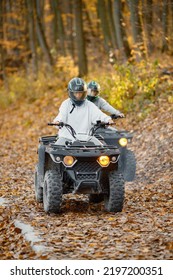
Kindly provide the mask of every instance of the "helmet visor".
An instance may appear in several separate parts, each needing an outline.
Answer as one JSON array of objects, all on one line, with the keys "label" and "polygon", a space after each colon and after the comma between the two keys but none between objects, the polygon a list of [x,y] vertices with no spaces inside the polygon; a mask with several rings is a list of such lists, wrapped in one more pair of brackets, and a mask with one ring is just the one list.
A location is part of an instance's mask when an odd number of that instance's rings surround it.
[{"label": "helmet visor", "polygon": [[71,96],[73,100],[78,101],[82,101],[86,99],[86,91],[80,91],[82,92],[78,91],[76,92],[71,92]]},{"label": "helmet visor", "polygon": [[72,90],[69,94],[71,99],[74,101],[78,102],[79,101],[80,102],[85,100],[86,98],[87,92],[85,91],[76,91],[72,92]]},{"label": "helmet visor", "polygon": [[95,90],[89,88],[87,94],[90,96],[95,97],[99,95],[99,91]]}]

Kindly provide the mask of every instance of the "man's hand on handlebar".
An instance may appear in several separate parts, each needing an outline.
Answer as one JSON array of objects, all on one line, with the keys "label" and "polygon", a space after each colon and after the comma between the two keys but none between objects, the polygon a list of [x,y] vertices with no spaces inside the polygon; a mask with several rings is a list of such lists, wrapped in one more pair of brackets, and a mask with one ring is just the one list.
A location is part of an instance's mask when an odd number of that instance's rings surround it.
[{"label": "man's hand on handlebar", "polygon": [[122,113],[121,112],[118,116],[121,118],[125,118],[125,115]]},{"label": "man's hand on handlebar", "polygon": [[113,114],[110,116],[112,119],[125,118],[125,115],[122,113],[117,114],[119,115]]}]

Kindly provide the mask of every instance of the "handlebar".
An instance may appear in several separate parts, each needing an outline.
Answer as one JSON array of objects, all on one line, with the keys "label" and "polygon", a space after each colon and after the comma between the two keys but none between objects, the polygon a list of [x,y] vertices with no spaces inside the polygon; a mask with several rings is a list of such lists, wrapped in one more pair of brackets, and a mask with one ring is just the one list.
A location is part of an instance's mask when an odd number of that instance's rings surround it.
[{"label": "handlebar", "polygon": [[62,128],[62,127],[66,127],[66,128],[70,133],[73,137],[75,140],[76,138],[75,134],[76,136],[76,132],[70,125],[63,122],[59,122],[58,124],[54,123],[48,123],[49,126],[58,126]]},{"label": "handlebar", "polygon": [[66,124],[62,122],[59,122],[59,124],[53,123],[49,123],[46,125],[53,126],[61,126],[62,127]]},{"label": "handlebar", "polygon": [[97,121],[96,124],[95,123],[91,129],[90,128],[89,135],[93,136],[98,129],[101,128],[106,128],[107,126],[114,125],[114,123],[111,124],[107,122],[108,123],[105,122]]},{"label": "handlebar", "polygon": [[[111,124],[107,122],[108,123],[104,122],[101,122],[99,119],[93,126],[90,130],[89,133],[89,135],[93,136],[98,129],[101,128],[106,128],[108,126],[114,125],[114,123]],[[66,127],[66,128],[75,139],[76,139],[76,132],[69,124],[62,122],[57,123],[59,124],[53,123],[48,123],[49,126],[58,126],[62,128],[62,127]],[[116,120],[117,119],[122,117],[113,115],[110,117],[114,116]]]}]

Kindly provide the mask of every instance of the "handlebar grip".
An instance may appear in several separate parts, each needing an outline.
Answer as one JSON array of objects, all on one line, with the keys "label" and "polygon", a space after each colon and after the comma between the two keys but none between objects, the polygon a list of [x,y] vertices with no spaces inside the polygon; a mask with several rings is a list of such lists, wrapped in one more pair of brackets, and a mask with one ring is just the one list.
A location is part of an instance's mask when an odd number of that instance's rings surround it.
[{"label": "handlebar grip", "polygon": [[53,126],[58,125],[53,123],[49,123],[46,125]]},{"label": "handlebar grip", "polygon": [[64,123],[63,122],[59,122],[59,124],[53,123],[48,123],[49,126],[59,126],[63,127],[64,125]]},{"label": "handlebar grip", "polygon": [[114,114],[109,116],[113,119],[117,119],[121,117]]},{"label": "handlebar grip", "polygon": [[108,121],[107,123],[105,122],[101,122],[95,125],[99,127],[104,127],[108,125],[110,125]]},{"label": "handlebar grip", "polygon": [[111,118],[114,119],[125,118],[125,116],[121,116],[113,114],[114,115],[110,115]]}]

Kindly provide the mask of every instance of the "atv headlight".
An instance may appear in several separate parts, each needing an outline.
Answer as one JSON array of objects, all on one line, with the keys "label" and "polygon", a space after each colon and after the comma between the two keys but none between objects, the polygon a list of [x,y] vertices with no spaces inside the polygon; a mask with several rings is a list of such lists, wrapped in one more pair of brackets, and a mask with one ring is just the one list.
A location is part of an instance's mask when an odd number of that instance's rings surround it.
[{"label": "atv headlight", "polygon": [[76,161],[74,157],[70,156],[66,156],[63,158],[63,162],[65,166],[72,166]]},{"label": "atv headlight", "polygon": [[107,167],[109,165],[110,161],[109,157],[107,156],[100,156],[97,161],[98,161],[99,164],[103,167]]},{"label": "atv headlight", "polygon": [[123,147],[125,147],[126,146],[128,141],[127,140],[126,138],[120,138],[119,140],[119,144]]}]

